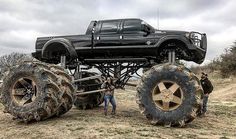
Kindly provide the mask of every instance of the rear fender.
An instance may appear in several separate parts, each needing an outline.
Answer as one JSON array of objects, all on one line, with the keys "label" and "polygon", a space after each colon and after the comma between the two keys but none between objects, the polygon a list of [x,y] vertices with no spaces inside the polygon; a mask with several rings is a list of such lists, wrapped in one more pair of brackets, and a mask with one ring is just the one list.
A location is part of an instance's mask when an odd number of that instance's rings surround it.
[{"label": "rear fender", "polygon": [[43,45],[42,53],[42,57],[44,58],[48,58],[48,52],[50,53],[58,51],[59,50],[55,47],[56,48],[52,48],[52,45],[57,44],[63,45],[63,49],[65,49],[65,51],[69,53],[70,58],[73,59],[77,58],[77,54],[74,47],[73,46],[70,41],[64,38],[54,38],[45,43],[44,47]]}]

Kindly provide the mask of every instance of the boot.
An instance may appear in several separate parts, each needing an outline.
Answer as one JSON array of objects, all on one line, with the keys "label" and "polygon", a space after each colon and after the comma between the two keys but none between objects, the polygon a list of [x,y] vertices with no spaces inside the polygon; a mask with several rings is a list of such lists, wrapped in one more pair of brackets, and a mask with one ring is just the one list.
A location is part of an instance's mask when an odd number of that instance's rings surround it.
[{"label": "boot", "polygon": [[114,115],[116,114],[116,111],[114,110],[113,109],[111,114]]},{"label": "boot", "polygon": [[104,115],[107,116],[107,110],[104,110]]}]

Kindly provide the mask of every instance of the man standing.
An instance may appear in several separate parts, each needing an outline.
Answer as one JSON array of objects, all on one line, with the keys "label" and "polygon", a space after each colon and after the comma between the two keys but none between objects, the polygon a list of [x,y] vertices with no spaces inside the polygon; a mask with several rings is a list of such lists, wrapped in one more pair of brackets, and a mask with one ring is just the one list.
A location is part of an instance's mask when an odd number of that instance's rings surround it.
[{"label": "man standing", "polygon": [[203,100],[203,104],[201,112],[202,116],[205,116],[205,114],[207,110],[207,106],[209,94],[213,91],[213,86],[211,82],[208,78],[208,75],[206,73],[202,72],[201,80],[200,80],[204,93]]},{"label": "man standing", "polygon": [[109,76],[106,81],[102,84],[101,88],[107,89],[103,92],[105,92],[104,101],[105,105],[104,106],[104,114],[107,115],[108,106],[109,102],[112,104],[112,113],[110,114],[115,115],[116,111],[116,104],[114,96],[114,91],[115,87],[111,78]]}]

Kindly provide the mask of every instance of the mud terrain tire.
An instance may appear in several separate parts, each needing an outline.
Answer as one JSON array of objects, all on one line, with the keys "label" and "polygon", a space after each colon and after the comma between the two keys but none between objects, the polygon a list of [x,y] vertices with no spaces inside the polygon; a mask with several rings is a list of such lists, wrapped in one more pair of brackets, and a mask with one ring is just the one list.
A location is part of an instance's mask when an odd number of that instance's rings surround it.
[{"label": "mud terrain tire", "polygon": [[155,125],[159,124],[169,126],[177,126],[181,127],[195,119],[196,115],[200,108],[201,104],[201,99],[203,92],[198,79],[192,72],[183,66],[167,64],[157,65],[152,67],[149,71],[145,72],[140,81],[137,87],[137,92],[136,99],[142,114],[144,114],[151,123]]},{"label": "mud terrain tire", "polygon": [[25,62],[24,64],[13,67],[5,77],[2,87],[1,101],[5,107],[4,111],[13,115],[15,119],[18,119],[25,122],[34,121],[40,121],[55,116],[59,116],[65,113],[70,110],[73,104],[73,98],[74,88],[72,85],[71,80],[64,71],[58,69],[56,65],[44,64],[40,62]]},{"label": "mud terrain tire", "polygon": [[[98,106],[103,103],[104,93],[102,92],[97,92],[99,93],[89,94],[90,95],[77,96],[75,97],[75,101],[74,105],[79,109],[91,109]],[[95,80],[90,80],[82,82],[81,87],[79,84],[78,86],[78,90],[89,91],[100,89],[102,82],[102,80],[98,79],[93,79]],[[90,72],[82,72],[82,78],[98,75],[96,73]],[[94,86],[88,86],[93,84],[98,84]]]}]

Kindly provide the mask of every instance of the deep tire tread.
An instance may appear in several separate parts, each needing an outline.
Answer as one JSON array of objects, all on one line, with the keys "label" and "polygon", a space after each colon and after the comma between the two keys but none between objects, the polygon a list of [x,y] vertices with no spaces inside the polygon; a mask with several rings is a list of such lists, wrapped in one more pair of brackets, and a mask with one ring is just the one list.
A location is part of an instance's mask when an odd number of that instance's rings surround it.
[{"label": "deep tire tread", "polygon": [[[33,104],[29,104],[31,105],[35,105],[36,108],[27,109],[23,112],[22,112],[19,107],[19,110],[15,109],[13,105],[9,99],[10,98],[5,96],[8,94],[2,95],[1,99],[5,107],[6,112],[7,112],[14,116],[15,118],[25,122],[35,121],[39,121],[47,119],[54,116],[59,116],[65,113],[71,109],[73,104],[73,94],[75,90],[71,83],[71,78],[68,78],[68,76],[60,70],[60,72],[52,70],[49,70],[52,68],[57,69],[58,66],[54,65],[50,65],[39,62],[25,62],[24,64],[16,66],[9,72],[9,75],[6,75],[4,79],[9,80],[8,76],[11,74],[14,74],[14,72],[21,72],[22,69],[26,69],[29,68],[29,70],[28,75],[32,71],[37,70],[38,71],[37,75],[41,76],[37,78],[41,79],[41,84],[45,86],[43,87],[45,91],[40,94],[38,101]],[[5,86],[5,91],[6,89],[9,86]]]},{"label": "deep tire tread", "polygon": [[[151,124],[156,125],[160,124],[165,125],[176,126],[181,127],[185,126],[185,124],[190,122],[194,120],[196,118],[197,114],[201,107],[201,103],[202,101],[201,97],[203,93],[203,91],[202,89],[199,81],[195,74],[183,66],[177,65],[177,68],[172,70],[176,70],[183,73],[190,78],[190,83],[193,82],[195,89],[195,98],[196,100],[191,112],[184,117],[178,121],[172,122],[174,123],[169,123],[168,121],[164,121],[155,117],[153,117],[151,112],[148,112],[144,105],[143,100],[145,99],[144,95],[146,90],[144,89],[148,87],[149,86],[146,86],[144,82],[147,80],[153,80],[150,78],[152,78],[150,73],[152,73],[158,70],[157,66],[154,66],[144,73],[137,86],[136,102],[138,105],[142,114],[146,116],[146,117],[150,122]],[[159,65],[158,67],[161,66],[163,67],[163,70],[165,70],[165,68],[171,68],[171,65],[169,64],[162,64],[164,65]]]}]

